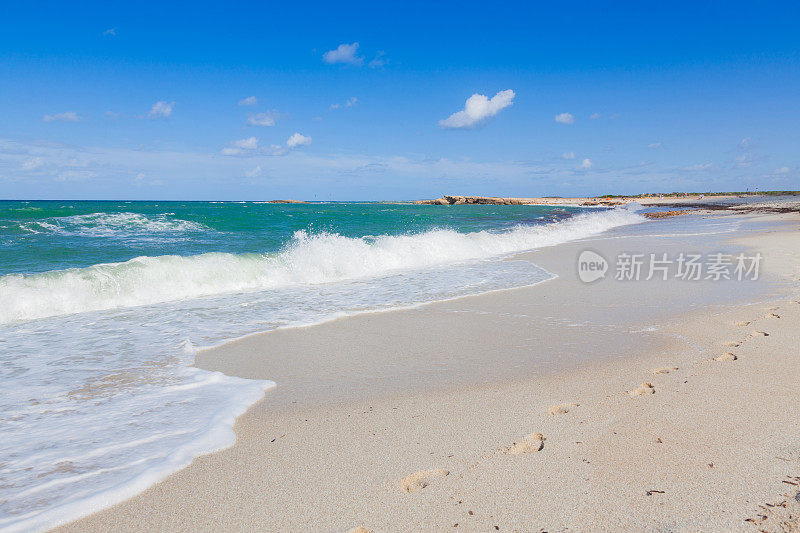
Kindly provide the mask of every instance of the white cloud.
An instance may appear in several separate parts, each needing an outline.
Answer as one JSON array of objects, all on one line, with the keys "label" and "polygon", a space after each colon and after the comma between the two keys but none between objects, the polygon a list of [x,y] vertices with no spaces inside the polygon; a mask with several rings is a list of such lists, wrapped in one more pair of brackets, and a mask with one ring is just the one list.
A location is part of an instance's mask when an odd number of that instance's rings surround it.
[{"label": "white cloud", "polygon": [[359,100],[355,97],[351,97],[346,100],[344,104],[336,103],[332,104],[329,108],[330,109],[339,109],[343,107],[351,107],[355,106],[358,101]]},{"label": "white cloud", "polygon": [[779,168],[774,171],[775,174],[786,174],[790,172],[790,168],[786,166]]},{"label": "white cloud", "polygon": [[746,149],[752,146],[753,142],[752,142],[751,138],[747,137],[741,140],[738,144],[739,148],[744,149]]},{"label": "white cloud", "polygon": [[258,143],[258,139],[254,137],[248,137],[250,138],[234,141],[232,144],[236,147],[243,149],[253,149],[257,148]]},{"label": "white cloud", "polygon": [[40,157],[33,157],[26,160],[20,165],[23,170],[33,170],[42,167],[44,164],[44,160]]},{"label": "white cloud", "polygon": [[585,169],[589,169],[593,166],[593,162],[589,158],[585,158],[581,163],[581,168]]},{"label": "white cloud", "polygon": [[295,133],[287,140],[286,145],[290,148],[294,148],[300,146],[307,146],[311,144],[312,140],[311,136],[305,136],[299,133]]},{"label": "white cloud", "polygon": [[157,101],[151,108],[148,114],[148,118],[165,118],[170,116],[174,108],[175,102]]},{"label": "white cloud", "polygon": [[67,112],[54,114],[50,115],[44,115],[42,118],[43,121],[48,122],[58,121],[65,122],[77,122],[81,120],[77,113],[70,111]]},{"label": "white cloud", "polygon": [[247,124],[253,126],[274,126],[276,117],[274,113],[270,112],[264,112],[248,116]]},{"label": "white cloud", "polygon": [[693,165],[682,167],[681,170],[688,171],[697,171],[711,169],[714,165],[710,161],[705,163],[695,164]]},{"label": "white cloud", "polygon": [[355,42],[351,44],[342,43],[336,49],[328,51],[323,54],[323,61],[329,64],[334,64],[339,63],[355,65],[359,66],[363,64],[364,58],[357,55],[359,43]]},{"label": "white cloud", "polygon": [[562,158],[566,160],[571,160],[576,158],[574,157],[576,157],[574,152],[567,152],[563,154],[562,153]]},{"label": "white cloud", "polygon": [[284,145],[272,144],[264,153],[273,156],[283,156],[288,154],[296,148],[303,146],[309,146],[312,142],[312,138],[309,136],[305,136],[297,132],[288,138]]},{"label": "white cloud", "polygon": [[385,55],[385,51],[379,51],[373,59],[369,62],[368,66],[373,69],[378,68],[384,66],[389,62]]},{"label": "white cloud", "polygon": [[102,35],[115,36],[116,36],[116,28],[109,28],[102,33]]},{"label": "white cloud", "polygon": [[249,170],[245,171],[245,176],[251,178],[257,177],[257,176],[261,175],[263,171],[261,166],[257,164],[257,166]]},{"label": "white cloud", "polygon": [[652,149],[656,149],[661,147],[663,143],[659,142],[655,142],[648,145],[648,148]]},{"label": "white cloud", "polygon": [[249,96],[238,101],[238,105],[241,106],[252,106],[257,104],[258,102],[257,98],[254,96]]},{"label": "white cloud", "polygon": [[573,124],[575,121],[575,116],[569,113],[559,113],[554,118],[556,122],[566,124]]},{"label": "white cloud", "polygon": [[601,118],[601,114],[596,112],[592,114],[589,117],[590,120],[597,120]]},{"label": "white cloud", "polygon": [[495,96],[490,99],[486,96],[481,94],[474,94],[466,100],[465,106],[464,110],[456,112],[447,118],[439,121],[439,125],[444,128],[454,129],[463,128],[470,128],[479,125],[497,114],[503,109],[512,105],[515,94],[511,89],[498,92]]},{"label": "white cloud", "polygon": [[258,149],[258,139],[255,137],[249,137],[249,138],[238,140],[231,142],[229,146],[222,149],[220,154],[227,155],[242,155],[248,151],[252,151]]}]

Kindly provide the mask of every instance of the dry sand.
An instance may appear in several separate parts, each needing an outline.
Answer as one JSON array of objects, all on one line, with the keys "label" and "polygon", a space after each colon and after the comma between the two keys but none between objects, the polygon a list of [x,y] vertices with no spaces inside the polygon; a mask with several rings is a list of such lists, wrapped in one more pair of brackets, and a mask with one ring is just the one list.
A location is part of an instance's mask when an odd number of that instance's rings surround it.
[{"label": "dry sand", "polygon": [[[467,530],[472,531],[646,530],[653,531],[742,530],[797,531],[800,512],[800,294],[800,234],[796,215],[746,217],[733,245],[761,250],[771,281],[767,286],[674,282],[579,284],[574,275],[575,256],[585,243],[574,243],[535,253],[533,260],[561,277],[535,287],[493,293],[399,311],[361,315],[311,327],[252,336],[200,354],[198,365],[242,376],[274,378],[279,385],[236,422],[237,444],[228,450],[198,458],[191,465],[130,500],[65,526],[68,531],[145,530],[200,530],[373,531]],[[629,236],[592,241],[591,247],[609,254],[637,245],[669,250],[702,245],[700,241]]]}]

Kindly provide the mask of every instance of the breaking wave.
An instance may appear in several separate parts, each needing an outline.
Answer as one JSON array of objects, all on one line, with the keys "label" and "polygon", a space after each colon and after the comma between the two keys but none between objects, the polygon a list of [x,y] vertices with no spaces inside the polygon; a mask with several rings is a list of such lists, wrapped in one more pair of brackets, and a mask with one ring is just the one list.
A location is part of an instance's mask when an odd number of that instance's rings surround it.
[{"label": "breaking wave", "polygon": [[[504,232],[483,231],[464,233],[443,229],[405,235],[352,238],[330,233],[297,232],[280,252],[269,254],[208,253],[192,256],[139,257],[128,261],[33,274],[11,274],[0,277],[0,300],[7,302],[0,310],[0,323],[91,311],[129,307],[229,293],[375,277],[406,269],[420,269],[454,262],[485,259],[553,245],[594,235],[618,226],[639,222],[644,219],[629,208],[577,215],[566,220],[543,225],[519,226]],[[129,229],[131,219],[150,228],[154,225],[193,224],[185,221],[155,221],[139,215],[121,214],[122,218],[96,217],[102,232],[114,228],[117,220],[127,220],[123,225]],[[82,220],[95,215],[82,215]]]}]

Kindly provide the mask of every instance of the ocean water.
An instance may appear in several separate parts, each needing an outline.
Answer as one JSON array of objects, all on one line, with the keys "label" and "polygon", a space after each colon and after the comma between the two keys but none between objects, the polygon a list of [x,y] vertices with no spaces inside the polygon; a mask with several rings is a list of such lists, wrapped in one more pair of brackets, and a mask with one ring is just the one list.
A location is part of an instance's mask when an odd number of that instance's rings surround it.
[{"label": "ocean water", "polygon": [[0,456],[0,530],[40,530],[108,506],[133,495],[188,463],[195,457],[233,444],[232,422],[275,383],[228,377],[191,367],[197,349],[255,332],[320,322],[348,314],[411,306],[460,296],[545,282],[553,276],[529,261],[514,259],[516,253],[587,237],[644,220],[631,209],[589,209],[543,206],[426,206],[368,203],[268,204],[264,203],[152,202],[0,201]]}]

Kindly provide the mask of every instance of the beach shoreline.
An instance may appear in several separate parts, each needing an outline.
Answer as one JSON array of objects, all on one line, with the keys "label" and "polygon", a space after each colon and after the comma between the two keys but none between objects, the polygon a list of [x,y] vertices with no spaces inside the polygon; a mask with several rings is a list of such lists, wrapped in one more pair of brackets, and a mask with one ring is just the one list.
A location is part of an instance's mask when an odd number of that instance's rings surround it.
[{"label": "beach shoreline", "polygon": [[[791,333],[800,319],[800,308],[790,287],[797,282],[800,248],[795,215],[739,216],[747,230],[731,234],[733,248],[763,251],[773,284],[731,302],[713,285],[695,287],[696,295],[653,284],[576,293],[583,285],[567,274],[582,243],[571,243],[531,254],[531,260],[560,276],[541,285],[429,304],[417,309],[355,316],[319,325],[254,335],[198,354],[197,366],[240,377],[274,379],[279,384],[236,422],[237,444],[225,451],[205,456],[135,498],[65,526],[65,530],[101,530],[112,526],[168,529],[261,528],[346,530],[361,525],[371,530],[466,528],[472,530],[551,528],[699,529],[712,530],[747,527],[747,518],[765,523],[786,518],[775,512],[763,520],[755,513],[788,487],[779,474],[798,476],[800,431],[790,414],[800,408],[800,396],[790,387],[800,372]],[[583,308],[542,321],[544,310],[557,296],[581,295]],[[632,242],[660,242],[644,234],[591,242],[591,248],[614,254]],[[629,309],[638,292],[646,295],[639,308]],[[713,360],[731,352],[736,360]],[[609,317],[609,309],[630,307]]]}]

